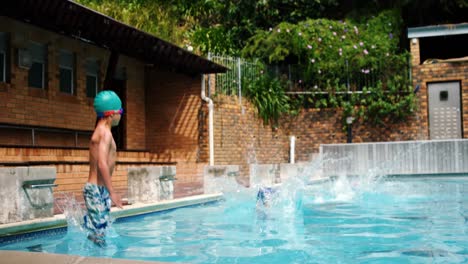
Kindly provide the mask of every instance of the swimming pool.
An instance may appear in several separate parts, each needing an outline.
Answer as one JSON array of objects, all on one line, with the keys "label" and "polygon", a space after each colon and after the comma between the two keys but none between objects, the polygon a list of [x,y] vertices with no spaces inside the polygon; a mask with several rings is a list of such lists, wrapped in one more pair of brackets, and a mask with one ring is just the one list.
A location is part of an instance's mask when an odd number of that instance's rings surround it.
[{"label": "swimming pool", "polygon": [[0,244],[0,250],[40,251],[45,252],[154,261],[197,263],[466,263],[468,259],[468,230],[466,221],[468,216],[468,182],[462,177],[430,177],[404,178],[400,177],[370,181],[359,178],[326,181],[299,188],[293,184],[283,184],[269,207],[265,208],[256,206],[257,189],[253,188],[227,194],[224,201],[163,212],[119,219],[113,224],[107,248],[98,248],[85,239],[83,233],[76,227],[58,230],[37,237],[23,238],[17,241],[6,241]]}]

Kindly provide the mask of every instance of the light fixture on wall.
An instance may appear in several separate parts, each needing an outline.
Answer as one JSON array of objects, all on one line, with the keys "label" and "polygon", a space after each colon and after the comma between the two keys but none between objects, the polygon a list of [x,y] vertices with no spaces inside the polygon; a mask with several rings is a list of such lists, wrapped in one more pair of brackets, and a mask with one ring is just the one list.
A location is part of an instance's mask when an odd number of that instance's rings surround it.
[{"label": "light fixture on wall", "polygon": [[347,118],[346,116],[347,132],[347,143],[352,143],[352,125],[354,121],[354,117],[350,116],[348,116]]},{"label": "light fixture on wall", "polygon": [[413,38],[412,41],[413,46],[414,45],[417,44],[418,40],[417,38]]},{"label": "light fixture on wall", "polygon": [[17,56],[18,58],[17,63],[19,68],[20,68],[28,70],[31,68],[32,64],[32,59],[30,51],[26,48],[18,48]]}]

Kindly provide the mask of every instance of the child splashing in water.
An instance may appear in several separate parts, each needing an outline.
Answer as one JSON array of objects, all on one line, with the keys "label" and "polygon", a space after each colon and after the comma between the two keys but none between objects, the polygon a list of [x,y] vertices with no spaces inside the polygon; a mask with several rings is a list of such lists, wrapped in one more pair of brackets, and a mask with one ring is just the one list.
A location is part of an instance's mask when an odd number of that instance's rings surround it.
[{"label": "child splashing in water", "polygon": [[88,180],[84,187],[83,192],[87,212],[84,218],[84,227],[89,231],[88,238],[99,246],[105,246],[105,232],[110,223],[110,214],[111,200],[117,207],[122,208],[121,198],[116,192],[112,185],[111,177],[113,172],[116,160],[116,145],[111,132],[111,128],[119,124],[123,110],[120,98],[112,91],[107,90],[101,92],[95,97],[94,104],[94,108],[97,115],[97,121],[96,126],[90,141],[90,168]]},{"label": "child splashing in water", "polygon": [[275,188],[271,187],[260,187],[257,193],[257,206],[261,205],[265,207],[269,207],[271,204],[275,194],[277,190]]}]

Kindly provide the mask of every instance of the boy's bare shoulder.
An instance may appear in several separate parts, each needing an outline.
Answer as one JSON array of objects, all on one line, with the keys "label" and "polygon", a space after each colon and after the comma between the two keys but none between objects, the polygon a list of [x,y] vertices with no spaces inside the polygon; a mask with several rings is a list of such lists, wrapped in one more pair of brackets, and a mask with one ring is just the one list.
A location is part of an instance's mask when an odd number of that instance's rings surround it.
[{"label": "boy's bare shoulder", "polygon": [[108,142],[110,143],[112,141],[113,135],[112,137],[112,132],[108,129],[104,127],[101,127],[98,132],[99,137],[99,141]]},{"label": "boy's bare shoulder", "polygon": [[108,141],[112,139],[112,135],[111,131],[101,126],[97,126],[94,131],[92,136],[91,141],[96,143],[99,142],[104,141]]}]

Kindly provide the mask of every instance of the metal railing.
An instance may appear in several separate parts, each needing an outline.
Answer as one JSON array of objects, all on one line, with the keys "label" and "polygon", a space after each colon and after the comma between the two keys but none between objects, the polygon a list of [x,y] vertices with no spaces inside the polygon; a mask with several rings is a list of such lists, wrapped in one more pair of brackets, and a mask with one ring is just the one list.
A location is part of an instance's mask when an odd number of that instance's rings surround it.
[{"label": "metal railing", "polygon": [[[60,134],[67,135],[73,138],[74,142],[73,146],[68,147],[75,147],[75,148],[79,147],[79,136],[91,137],[93,131],[83,131],[64,129],[57,128],[35,127],[16,125],[4,124],[0,124],[0,129],[4,129],[4,131],[8,130],[12,130],[12,132],[20,130],[25,131],[29,131],[29,137],[24,139],[24,144],[20,145],[26,146],[30,146],[34,147],[38,146],[57,147],[65,147],[58,144],[53,145],[53,144],[49,145],[49,144],[45,145],[39,144],[37,138],[39,133],[43,133]],[[17,144],[7,144],[10,145],[19,145]]]},{"label": "metal railing", "polygon": [[[387,63],[381,62],[361,67],[350,66],[346,59],[344,65],[334,66],[333,70],[328,70],[324,69],[318,70],[311,65],[267,65],[265,71],[270,74],[277,77],[288,81],[288,86],[286,89],[288,93],[304,94],[313,93],[327,93],[331,88],[338,92],[349,93],[361,93],[365,87],[377,87],[380,81],[384,86],[387,80],[397,73],[407,72],[407,78],[410,78],[410,72],[409,63],[401,62]],[[225,66],[230,69],[225,73],[219,73],[215,75],[216,85],[214,91],[217,93],[239,97],[239,102],[242,102],[243,89],[242,85],[253,81],[263,74],[261,65],[256,60],[250,61],[245,59],[233,57],[209,54],[208,58],[217,63]]]},{"label": "metal railing", "polygon": [[260,76],[261,72],[261,68],[256,60],[250,61],[245,59],[226,56],[222,56],[218,55],[208,54],[208,58],[214,62],[223,65],[229,69],[226,73],[216,74],[215,79],[215,93],[218,93],[228,95],[237,96],[241,105],[242,102],[242,86],[245,81],[250,81],[254,80]]}]

